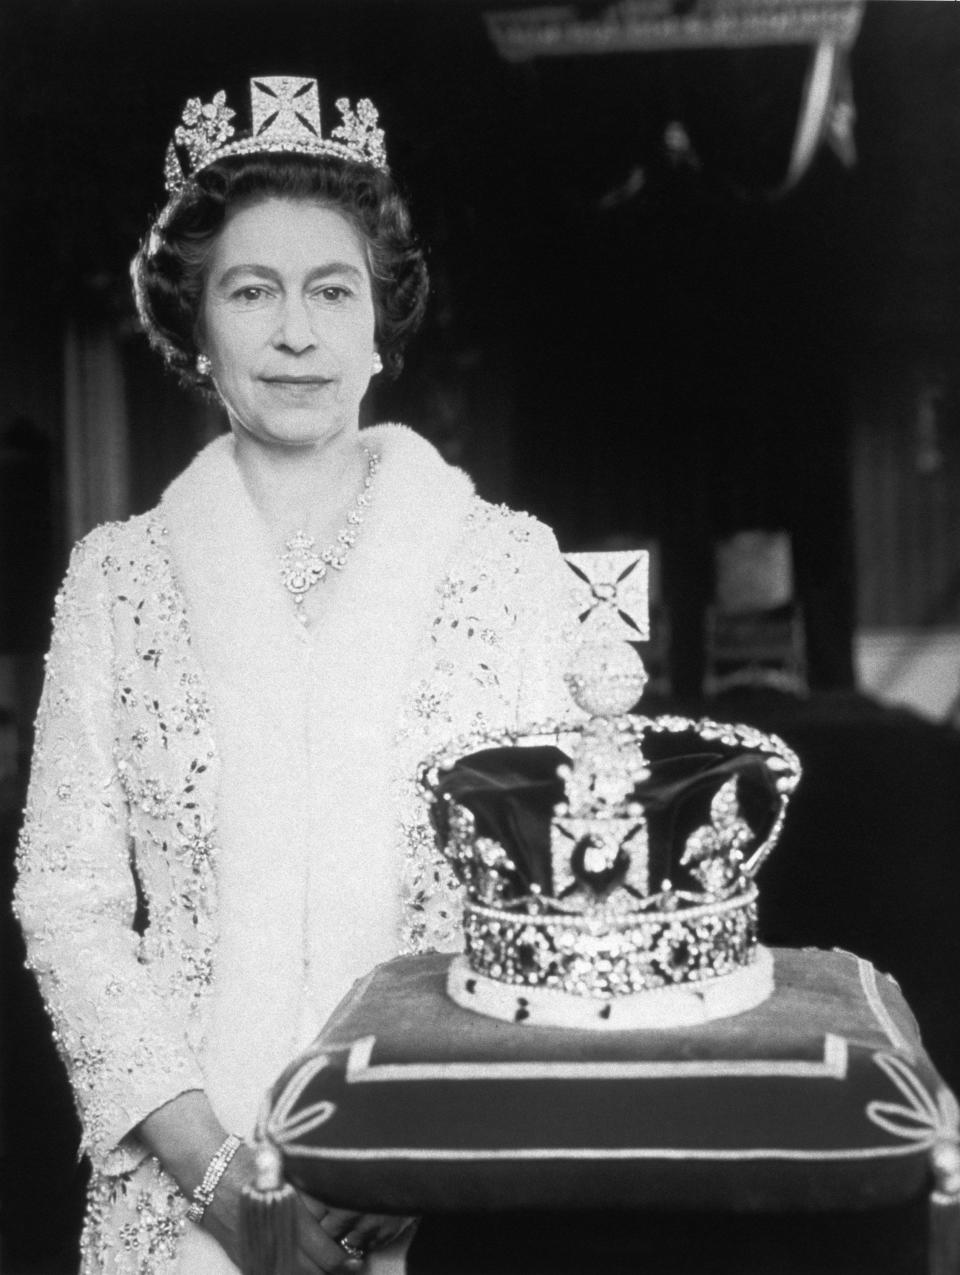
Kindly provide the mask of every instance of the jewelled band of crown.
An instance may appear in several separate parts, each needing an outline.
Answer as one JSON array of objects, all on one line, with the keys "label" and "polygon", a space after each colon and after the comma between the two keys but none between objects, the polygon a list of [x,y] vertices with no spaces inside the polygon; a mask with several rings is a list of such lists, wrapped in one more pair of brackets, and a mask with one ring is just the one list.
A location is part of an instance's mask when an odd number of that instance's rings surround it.
[{"label": "jewelled band of crown", "polygon": [[[258,77],[250,80],[251,132],[239,137],[233,124],[236,113],[227,106],[225,93],[220,91],[205,105],[198,97],[188,100],[165,157],[165,185],[171,198],[180,195],[192,177],[215,162],[232,155],[267,153],[295,153],[318,156],[332,156],[384,170],[388,169],[383,131],[378,125],[378,112],[369,99],[358,100],[355,110],[345,97],[335,102],[342,121],[324,138],[322,131],[317,80],[310,78],[288,77]],[[186,151],[187,165],[183,165],[177,150]]]},{"label": "jewelled band of crown", "polygon": [[582,997],[606,999],[682,984],[691,984],[724,976],[752,963],[758,950],[756,885],[750,884],[743,893],[723,901],[670,911],[605,918],[600,923],[595,915],[533,915],[489,907],[468,900],[464,914],[465,950],[470,967],[479,974],[531,991],[543,987]]}]

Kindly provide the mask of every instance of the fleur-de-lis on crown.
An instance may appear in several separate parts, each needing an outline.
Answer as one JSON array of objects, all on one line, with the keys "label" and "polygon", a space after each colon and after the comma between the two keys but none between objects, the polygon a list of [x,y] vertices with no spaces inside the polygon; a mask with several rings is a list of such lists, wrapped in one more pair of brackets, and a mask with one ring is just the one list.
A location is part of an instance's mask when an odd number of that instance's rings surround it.
[{"label": "fleur-de-lis on crown", "polygon": [[738,798],[738,779],[734,777],[723,784],[714,795],[710,809],[711,822],[696,829],[687,839],[680,863],[685,866],[693,863],[692,873],[709,893],[720,893],[738,880],[744,850],[754,836],[751,827],[741,816]]}]

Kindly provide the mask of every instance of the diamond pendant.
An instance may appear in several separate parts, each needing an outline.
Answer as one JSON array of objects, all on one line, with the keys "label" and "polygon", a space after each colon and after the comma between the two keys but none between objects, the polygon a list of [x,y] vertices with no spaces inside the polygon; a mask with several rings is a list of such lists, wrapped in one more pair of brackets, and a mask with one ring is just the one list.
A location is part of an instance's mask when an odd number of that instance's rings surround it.
[{"label": "diamond pendant", "polygon": [[285,552],[279,556],[281,583],[294,599],[298,621],[305,625],[309,622],[303,605],[306,594],[317,584],[325,579],[330,568],[340,571],[346,566],[348,554],[356,542],[370,499],[368,492],[379,464],[379,456],[365,448],[367,471],[363,481],[363,486],[347,516],[347,525],[338,532],[335,542],[321,551],[316,552],[316,541],[303,530],[298,531],[284,543]]},{"label": "diamond pendant", "polygon": [[280,557],[281,569],[281,581],[286,589],[293,595],[295,602],[302,605],[303,597],[314,585],[323,580],[327,572],[327,568],[322,556],[314,552],[315,540],[301,531],[285,542],[286,552]]}]

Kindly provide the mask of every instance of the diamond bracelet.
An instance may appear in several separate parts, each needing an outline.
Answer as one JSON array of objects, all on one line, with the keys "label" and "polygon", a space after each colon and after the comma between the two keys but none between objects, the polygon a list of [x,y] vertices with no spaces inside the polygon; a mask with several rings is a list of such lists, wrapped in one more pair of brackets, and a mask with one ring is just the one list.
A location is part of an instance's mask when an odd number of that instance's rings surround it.
[{"label": "diamond bracelet", "polygon": [[191,1222],[199,1224],[212,1200],[216,1189],[230,1162],[243,1143],[242,1139],[232,1134],[227,1137],[209,1162],[201,1182],[194,1191],[186,1215]]}]

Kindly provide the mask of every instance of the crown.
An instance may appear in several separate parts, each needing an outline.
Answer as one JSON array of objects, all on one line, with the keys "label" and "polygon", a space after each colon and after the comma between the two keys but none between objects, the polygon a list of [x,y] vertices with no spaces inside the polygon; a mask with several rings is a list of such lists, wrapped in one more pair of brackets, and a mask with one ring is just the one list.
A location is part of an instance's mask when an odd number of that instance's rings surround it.
[{"label": "crown", "polygon": [[225,91],[217,92],[208,104],[195,97],[188,100],[167,151],[165,163],[165,185],[171,198],[180,194],[193,176],[216,161],[231,155],[263,153],[297,153],[320,156],[334,156],[387,170],[383,131],[378,126],[378,113],[369,99],[360,99],[354,109],[345,97],[335,102],[342,120],[326,138],[322,134],[317,80],[309,78],[279,76],[250,79],[251,128],[249,134],[237,135],[232,121],[237,113],[227,106]]},{"label": "crown", "polygon": [[442,849],[465,888],[465,952],[451,963],[447,990],[459,1004],[509,1021],[602,1028],[678,1025],[739,1012],[762,1001],[772,991],[772,959],[758,941],[756,873],[780,836],[789,800],[801,776],[798,758],[781,739],[751,727],[672,715],[650,717],[631,713],[647,680],[639,657],[628,643],[610,638],[614,623],[646,633],[646,616],[633,617],[622,607],[625,583],[645,600],[645,559],[620,580],[611,561],[639,555],[606,554],[606,581],[588,578],[584,556],[571,565],[581,596],[600,600],[580,614],[605,638],[581,643],[566,682],[584,718],[464,737],[426,758],[419,774]]}]

